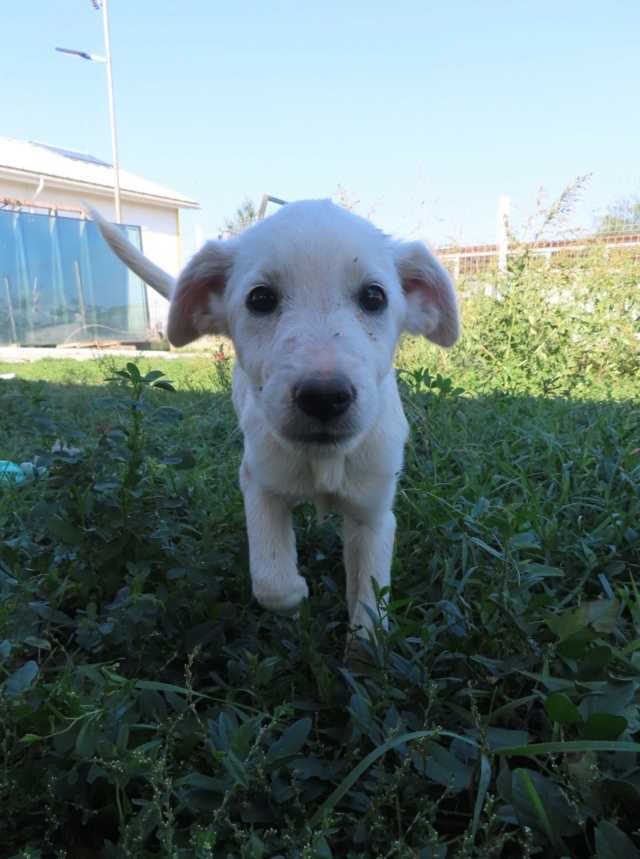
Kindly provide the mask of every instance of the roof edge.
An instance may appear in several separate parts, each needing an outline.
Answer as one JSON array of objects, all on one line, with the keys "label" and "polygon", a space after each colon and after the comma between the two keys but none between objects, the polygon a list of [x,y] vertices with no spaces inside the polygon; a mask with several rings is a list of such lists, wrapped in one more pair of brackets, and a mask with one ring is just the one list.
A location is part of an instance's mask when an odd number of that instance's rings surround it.
[{"label": "roof edge", "polygon": [[[31,177],[37,181],[41,178],[47,179],[50,185],[66,189],[83,190],[91,189],[95,192],[107,195],[113,195],[115,190],[113,185],[68,179],[55,174],[18,168],[0,164],[0,176],[5,175],[20,178]],[[197,201],[184,197],[164,196],[160,194],[150,194],[146,192],[131,190],[121,185],[120,192],[122,199],[130,201],[159,202],[171,203],[178,208],[193,209],[200,209],[201,205]]]}]

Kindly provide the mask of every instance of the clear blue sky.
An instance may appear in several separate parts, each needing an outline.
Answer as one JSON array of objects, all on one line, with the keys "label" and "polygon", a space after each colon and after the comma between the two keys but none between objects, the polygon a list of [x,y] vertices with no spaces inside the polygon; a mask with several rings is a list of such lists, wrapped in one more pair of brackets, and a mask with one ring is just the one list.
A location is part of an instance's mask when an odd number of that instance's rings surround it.
[{"label": "clear blue sky", "polygon": [[[457,201],[546,186],[555,190],[590,170],[598,177],[636,177],[640,172],[640,2],[636,0],[439,0],[338,0],[109,0],[120,167],[199,200],[203,210],[181,217],[188,251],[196,222],[210,238],[246,195],[258,201],[264,192],[287,199],[333,196],[340,182],[380,227],[400,235],[419,234],[426,213]],[[56,45],[104,54],[102,17],[89,0],[32,0],[20,3],[6,1],[0,10],[0,135],[55,144],[111,160],[105,65],[67,57],[53,51]]]}]

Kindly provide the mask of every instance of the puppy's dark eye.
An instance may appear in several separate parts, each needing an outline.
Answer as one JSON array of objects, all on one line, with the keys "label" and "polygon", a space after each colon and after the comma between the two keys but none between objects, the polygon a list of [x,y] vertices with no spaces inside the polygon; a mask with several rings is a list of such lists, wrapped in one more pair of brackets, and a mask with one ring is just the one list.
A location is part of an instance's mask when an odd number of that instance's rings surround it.
[{"label": "puppy's dark eye", "polygon": [[256,286],[249,294],[246,303],[248,309],[256,313],[263,314],[268,314],[274,311],[278,302],[277,296],[271,288],[265,285]]},{"label": "puppy's dark eye", "polygon": [[358,296],[359,303],[362,309],[369,312],[374,312],[382,310],[387,306],[387,298],[383,289],[378,284],[369,284],[362,287]]}]

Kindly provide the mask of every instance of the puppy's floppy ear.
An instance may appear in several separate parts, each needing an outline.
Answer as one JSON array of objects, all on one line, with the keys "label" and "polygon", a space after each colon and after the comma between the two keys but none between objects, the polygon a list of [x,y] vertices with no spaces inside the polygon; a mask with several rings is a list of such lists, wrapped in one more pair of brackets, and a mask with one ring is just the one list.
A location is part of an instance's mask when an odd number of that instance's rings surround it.
[{"label": "puppy's floppy ear", "polygon": [[421,335],[440,346],[449,347],[454,345],[459,336],[459,321],[456,296],[451,279],[448,273],[423,242],[416,241],[407,243],[397,243],[395,250],[395,262],[407,303],[407,314],[403,329],[410,333]]},{"label": "puppy's floppy ear", "polygon": [[168,319],[167,333],[169,341],[176,346],[183,346],[207,334],[216,334],[229,335],[226,311],[225,289],[235,255],[235,242],[230,241],[209,241],[195,255],[181,273],[178,279],[172,296]]}]

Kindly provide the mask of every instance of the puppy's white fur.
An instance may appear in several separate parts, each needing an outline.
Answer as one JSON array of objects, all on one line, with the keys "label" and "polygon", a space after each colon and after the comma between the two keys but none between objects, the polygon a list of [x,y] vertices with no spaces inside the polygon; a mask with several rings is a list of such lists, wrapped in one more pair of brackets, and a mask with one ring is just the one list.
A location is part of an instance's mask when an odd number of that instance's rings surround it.
[{"label": "puppy's white fur", "polygon": [[[239,480],[245,500],[253,591],[260,604],[278,612],[295,608],[308,593],[307,582],[298,574],[291,515],[295,503],[309,498],[320,511],[332,506],[342,514],[348,604],[351,626],[371,626],[366,606],[375,608],[372,580],[382,589],[389,584],[395,524],[391,507],[408,429],[399,398],[392,361],[401,331],[419,334],[442,346],[452,346],[458,338],[458,315],[455,295],[449,276],[424,244],[398,242],[380,232],[369,222],[325,200],[290,203],[240,236],[226,241],[210,241],[192,258],[175,283],[127,242],[121,233],[93,212],[107,241],[126,264],[164,295],[172,291],[167,334],[173,345],[183,346],[205,334],[230,335],[236,350],[233,378],[233,401],[246,442]],[[300,390],[330,390],[335,381],[348,404],[331,418],[301,404]],[[272,312],[256,311],[248,296],[258,287],[265,287],[276,301]],[[362,290],[371,285],[387,299],[378,310],[361,306]]]}]

